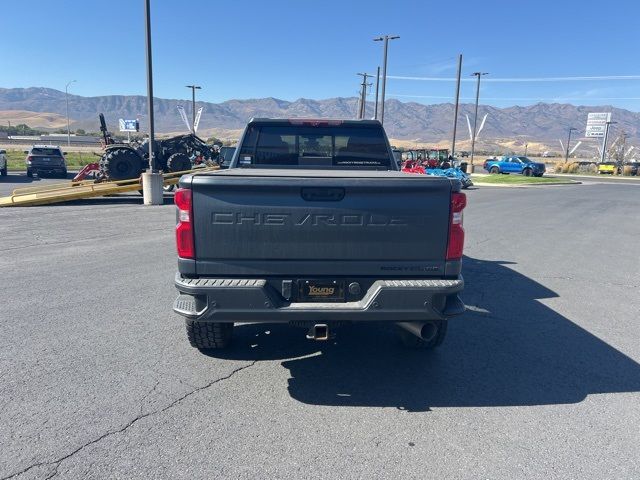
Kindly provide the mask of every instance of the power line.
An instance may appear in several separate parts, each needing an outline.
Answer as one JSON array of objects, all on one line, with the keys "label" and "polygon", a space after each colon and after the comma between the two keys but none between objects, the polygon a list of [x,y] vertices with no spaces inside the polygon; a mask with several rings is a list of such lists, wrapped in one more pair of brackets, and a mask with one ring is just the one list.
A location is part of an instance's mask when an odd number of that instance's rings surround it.
[{"label": "power line", "polygon": [[[640,75],[607,75],[605,76],[585,76],[563,77],[550,77],[496,78],[486,79],[487,82],[551,82],[574,81],[602,81],[625,80],[640,80]],[[401,80],[426,81],[443,81],[445,82],[458,80],[454,77],[424,77],[402,76],[389,75],[386,77],[390,79]],[[461,81],[473,82],[473,79],[464,79]]]},{"label": "power line", "polygon": [[[541,101],[546,100],[640,100],[640,97],[592,97],[588,96],[580,97],[571,97],[558,96],[554,97],[483,97],[484,100],[488,100],[533,101],[537,100]],[[417,98],[444,99],[451,99],[451,96],[441,96],[419,95],[400,94],[388,93],[388,96],[396,97]],[[474,100],[474,97],[461,97],[461,100]]]}]

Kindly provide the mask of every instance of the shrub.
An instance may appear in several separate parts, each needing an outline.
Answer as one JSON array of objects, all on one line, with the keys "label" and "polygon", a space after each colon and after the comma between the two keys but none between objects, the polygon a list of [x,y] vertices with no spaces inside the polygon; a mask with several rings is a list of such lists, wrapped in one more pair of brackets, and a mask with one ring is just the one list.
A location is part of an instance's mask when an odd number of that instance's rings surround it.
[{"label": "shrub", "polygon": [[578,173],[591,174],[597,174],[597,166],[594,164],[589,164],[585,165],[580,165],[578,168]]}]

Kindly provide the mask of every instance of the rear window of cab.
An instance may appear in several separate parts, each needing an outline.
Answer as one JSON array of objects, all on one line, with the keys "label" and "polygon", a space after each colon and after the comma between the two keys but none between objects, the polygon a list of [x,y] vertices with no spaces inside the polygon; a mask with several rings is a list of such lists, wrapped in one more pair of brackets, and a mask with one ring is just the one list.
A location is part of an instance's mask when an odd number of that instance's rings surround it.
[{"label": "rear window of cab", "polygon": [[388,169],[390,165],[390,155],[382,127],[362,127],[334,126],[320,127],[300,125],[251,125],[246,132],[238,158],[238,168],[292,166],[310,167],[335,166],[333,167]]}]

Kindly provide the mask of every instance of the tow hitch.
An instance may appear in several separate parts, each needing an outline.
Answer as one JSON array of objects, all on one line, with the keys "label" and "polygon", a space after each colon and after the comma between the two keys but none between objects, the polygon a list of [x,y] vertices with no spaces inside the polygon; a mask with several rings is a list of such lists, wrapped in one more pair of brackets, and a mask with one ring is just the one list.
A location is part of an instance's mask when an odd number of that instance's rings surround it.
[{"label": "tow hitch", "polygon": [[319,341],[325,341],[329,339],[329,328],[327,324],[314,324],[309,330],[307,334],[307,338]]}]

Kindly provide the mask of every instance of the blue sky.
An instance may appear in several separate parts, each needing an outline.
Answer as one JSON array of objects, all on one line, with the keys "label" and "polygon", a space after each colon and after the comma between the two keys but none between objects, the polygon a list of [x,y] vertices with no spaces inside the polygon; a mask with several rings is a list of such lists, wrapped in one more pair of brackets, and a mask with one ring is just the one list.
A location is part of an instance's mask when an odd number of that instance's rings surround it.
[{"label": "blue sky", "polygon": [[[360,81],[355,72],[374,72],[382,57],[381,43],[371,39],[383,33],[398,34],[401,38],[390,43],[388,74],[393,77],[454,77],[458,52],[464,55],[463,73],[466,78],[475,70],[489,71],[481,90],[481,102],[497,106],[528,105],[539,101],[594,105],[612,105],[640,112],[640,79],[507,82],[491,81],[508,78],[585,77],[640,75],[640,35],[636,27],[640,18],[640,2],[636,0],[597,2],[573,0],[505,1],[451,1],[245,0],[152,0],[155,95],[167,98],[189,98],[189,91],[183,86],[195,82],[203,86],[197,98],[215,102],[236,98],[276,97],[288,100],[356,95]],[[3,48],[0,54],[0,87],[44,86],[63,90],[67,81],[76,80],[69,91],[83,96],[146,93],[143,0],[111,0],[104,2],[81,0],[35,0],[2,3]],[[454,82],[390,78],[387,84],[387,97],[424,103],[450,102],[453,98]],[[472,101],[475,90],[473,82],[464,82],[461,94],[463,101]]]}]

